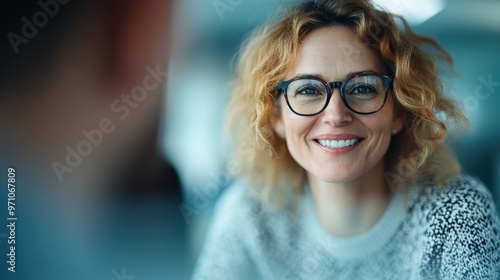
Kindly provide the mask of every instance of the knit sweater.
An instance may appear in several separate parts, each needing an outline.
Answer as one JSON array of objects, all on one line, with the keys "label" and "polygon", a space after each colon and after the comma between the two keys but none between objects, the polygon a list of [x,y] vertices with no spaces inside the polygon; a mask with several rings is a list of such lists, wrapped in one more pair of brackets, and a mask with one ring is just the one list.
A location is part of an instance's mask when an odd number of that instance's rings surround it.
[{"label": "knit sweater", "polygon": [[396,191],[379,221],[366,232],[358,236],[346,238],[333,236],[325,230],[319,222],[310,190],[307,186],[294,215],[288,210],[271,211],[252,195],[247,186],[241,182],[232,185],[218,202],[214,218],[206,238],[206,242],[195,268],[193,279],[294,279],[406,279],[500,279],[500,221],[490,193],[482,183],[470,177],[460,176],[439,187],[429,181],[408,187],[409,192]]}]

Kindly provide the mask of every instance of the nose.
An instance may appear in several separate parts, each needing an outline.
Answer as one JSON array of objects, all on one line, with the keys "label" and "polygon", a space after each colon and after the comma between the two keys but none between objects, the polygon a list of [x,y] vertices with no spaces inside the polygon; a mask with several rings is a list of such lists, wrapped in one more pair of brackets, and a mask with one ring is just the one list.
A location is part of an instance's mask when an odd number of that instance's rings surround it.
[{"label": "nose", "polygon": [[322,113],[322,121],[326,124],[336,127],[342,126],[347,124],[352,121],[352,112],[347,107],[343,101],[339,91],[339,89],[334,89],[330,100],[325,109]]}]

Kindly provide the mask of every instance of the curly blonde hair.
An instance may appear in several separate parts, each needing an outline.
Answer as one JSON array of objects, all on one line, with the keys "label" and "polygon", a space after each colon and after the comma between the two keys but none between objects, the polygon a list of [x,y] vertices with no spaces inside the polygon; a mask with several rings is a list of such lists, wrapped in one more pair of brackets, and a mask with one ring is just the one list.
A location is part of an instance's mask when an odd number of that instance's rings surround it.
[{"label": "curly blonde hair", "polygon": [[234,154],[245,179],[258,190],[263,199],[268,199],[274,194],[290,190],[300,193],[304,184],[305,172],[291,157],[284,141],[272,128],[272,116],[276,100],[275,95],[278,82],[283,80],[294,64],[302,40],[312,31],[323,27],[344,26],[354,29],[361,40],[378,54],[388,75],[394,77],[392,92],[395,102],[395,109],[404,115],[404,129],[393,138],[385,158],[387,171],[385,175],[388,180],[400,184],[430,177],[441,183],[458,174],[460,170],[458,162],[448,150],[442,141],[447,133],[447,127],[442,119],[453,121],[459,126],[467,122],[466,118],[454,103],[443,96],[443,84],[438,75],[438,62],[443,61],[451,65],[453,59],[437,42],[429,38],[415,34],[403,18],[377,9],[367,0],[319,0],[303,2],[286,11],[279,21],[270,23],[255,31],[243,45],[235,78],[232,82],[232,97],[228,108],[227,123],[236,143]]}]

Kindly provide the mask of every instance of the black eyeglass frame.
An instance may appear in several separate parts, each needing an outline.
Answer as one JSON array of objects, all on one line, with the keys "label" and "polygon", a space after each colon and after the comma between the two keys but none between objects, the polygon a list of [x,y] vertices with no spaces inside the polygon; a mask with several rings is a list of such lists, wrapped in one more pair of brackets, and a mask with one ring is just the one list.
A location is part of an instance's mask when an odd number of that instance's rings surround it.
[{"label": "black eyeglass frame", "polygon": [[[337,81],[331,82],[327,82],[315,76],[302,76],[291,79],[286,81],[282,81],[278,83],[277,90],[277,97],[283,93],[285,97],[288,106],[292,112],[298,115],[303,116],[313,116],[319,114],[325,110],[329,103],[334,89],[338,88],[342,99],[344,103],[348,109],[355,113],[360,114],[366,115],[375,113],[379,111],[383,108],[385,104],[387,99],[388,93],[392,88],[393,77],[373,72],[362,72],[355,75],[349,77],[342,82]],[[379,109],[372,112],[359,112],[353,109],[348,103],[345,96],[344,91],[345,87],[350,80],[357,77],[361,77],[363,76],[376,76],[382,78],[385,84],[385,88],[386,88],[383,102]],[[297,80],[302,80],[304,79],[310,79],[318,81],[324,84],[327,91],[327,99],[323,108],[316,113],[312,114],[302,114],[295,111],[290,104],[287,94],[287,89],[289,85],[293,82]]]}]

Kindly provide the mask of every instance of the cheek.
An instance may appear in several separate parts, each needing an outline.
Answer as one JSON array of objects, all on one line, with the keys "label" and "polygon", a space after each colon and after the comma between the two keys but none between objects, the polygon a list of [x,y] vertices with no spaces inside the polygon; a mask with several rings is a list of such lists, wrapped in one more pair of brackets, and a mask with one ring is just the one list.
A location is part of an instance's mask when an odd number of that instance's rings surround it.
[{"label": "cheek", "polygon": [[379,114],[374,114],[373,117],[365,119],[364,126],[370,130],[371,138],[369,142],[369,153],[385,154],[387,150],[391,140],[392,136],[391,132],[392,128],[392,114],[389,110],[387,111],[380,111]]},{"label": "cheek", "polygon": [[365,126],[371,130],[373,134],[376,134],[385,138],[390,137],[393,126],[394,112],[392,99],[389,96],[388,99],[382,110],[374,114],[364,116],[364,120]]},{"label": "cheek", "polygon": [[282,114],[285,127],[286,138],[286,142],[290,155],[300,164],[301,164],[300,160],[307,154],[309,149],[308,142],[308,137],[312,127],[314,126],[317,119],[317,117],[305,117],[296,115],[287,108],[286,107]]},{"label": "cheek", "polygon": [[378,116],[376,117],[365,121],[365,126],[371,130],[373,134],[377,134],[377,135],[390,133],[392,124],[391,122],[391,118],[388,116]]},{"label": "cheek", "polygon": [[304,138],[313,126],[314,126],[316,119],[315,117],[305,117],[296,115],[287,108],[285,108],[282,115],[285,128],[286,135],[287,140],[296,140],[299,138]]}]

